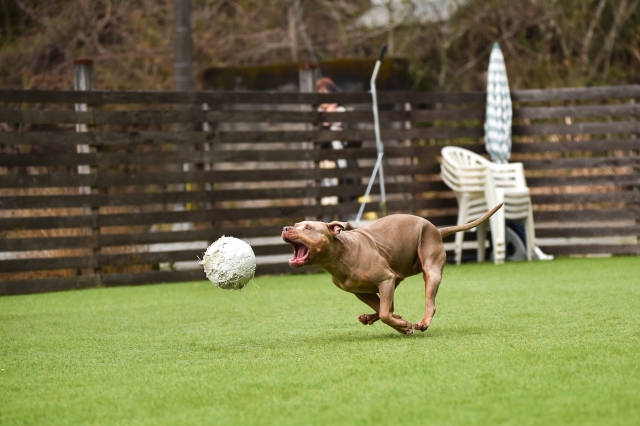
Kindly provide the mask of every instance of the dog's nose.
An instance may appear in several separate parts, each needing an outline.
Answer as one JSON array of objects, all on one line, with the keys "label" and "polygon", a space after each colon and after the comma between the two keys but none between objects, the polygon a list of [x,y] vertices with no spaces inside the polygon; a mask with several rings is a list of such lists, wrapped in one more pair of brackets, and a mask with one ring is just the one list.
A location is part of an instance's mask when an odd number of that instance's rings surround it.
[{"label": "dog's nose", "polygon": [[293,228],[290,226],[286,226],[283,228],[283,232],[287,232],[289,230]]}]

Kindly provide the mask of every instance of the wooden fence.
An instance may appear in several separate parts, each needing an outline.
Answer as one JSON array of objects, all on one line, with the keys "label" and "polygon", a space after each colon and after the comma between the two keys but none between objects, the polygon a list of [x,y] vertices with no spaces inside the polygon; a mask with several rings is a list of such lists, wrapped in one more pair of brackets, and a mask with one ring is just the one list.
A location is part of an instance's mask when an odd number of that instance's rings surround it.
[{"label": "wooden fence", "polygon": [[[376,156],[369,93],[332,94],[212,92],[81,92],[0,90],[0,295],[69,289],[205,279],[195,260],[211,242],[226,234],[250,241],[259,260],[258,274],[291,273],[286,258],[292,250],[278,238],[282,226],[307,218],[351,217],[356,213]],[[640,132],[639,111],[640,85],[628,86],[514,91],[513,161],[523,161],[532,190],[538,242],[545,252],[556,254],[639,254],[640,214]],[[380,116],[388,161],[386,168],[389,212],[414,212],[441,226],[455,223],[457,203],[439,177],[439,154],[443,145],[459,145],[483,154],[484,93],[447,93],[379,92]],[[337,101],[348,109],[342,113],[318,113],[317,104]],[[377,211],[377,184],[366,212]],[[324,129],[327,122],[343,124],[340,132]],[[334,139],[348,142],[343,150],[331,149]],[[73,104],[88,104],[90,111],[73,111]],[[77,123],[87,124],[88,132],[78,132]],[[346,160],[347,167],[336,167],[336,160]]]}]

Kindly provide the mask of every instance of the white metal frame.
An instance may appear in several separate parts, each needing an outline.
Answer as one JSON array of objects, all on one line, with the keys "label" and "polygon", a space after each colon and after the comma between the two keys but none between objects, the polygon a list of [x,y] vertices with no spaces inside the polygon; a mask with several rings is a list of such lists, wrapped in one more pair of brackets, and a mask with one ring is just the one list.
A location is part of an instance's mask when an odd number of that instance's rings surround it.
[{"label": "white metal frame", "polygon": [[358,225],[361,218],[376,176],[379,172],[379,180],[381,195],[380,205],[382,216],[386,216],[386,195],[383,166],[382,162],[384,155],[384,148],[380,136],[380,131],[378,110],[376,84],[376,80],[383,57],[386,50],[386,45],[382,45],[380,55],[375,65],[373,73],[370,81],[372,98],[372,106],[374,118],[374,126],[376,141],[377,155],[377,159],[370,179],[357,216],[355,221]]}]

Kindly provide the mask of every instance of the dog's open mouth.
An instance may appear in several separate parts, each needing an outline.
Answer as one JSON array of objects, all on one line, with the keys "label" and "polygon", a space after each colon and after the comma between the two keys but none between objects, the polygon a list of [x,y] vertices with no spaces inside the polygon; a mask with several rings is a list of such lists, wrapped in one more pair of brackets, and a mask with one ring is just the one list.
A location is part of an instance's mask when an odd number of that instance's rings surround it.
[{"label": "dog's open mouth", "polygon": [[308,262],[309,258],[310,252],[309,248],[303,244],[286,239],[286,243],[287,242],[292,245],[294,251],[293,256],[289,261],[289,265],[294,268],[300,267],[304,265]]}]

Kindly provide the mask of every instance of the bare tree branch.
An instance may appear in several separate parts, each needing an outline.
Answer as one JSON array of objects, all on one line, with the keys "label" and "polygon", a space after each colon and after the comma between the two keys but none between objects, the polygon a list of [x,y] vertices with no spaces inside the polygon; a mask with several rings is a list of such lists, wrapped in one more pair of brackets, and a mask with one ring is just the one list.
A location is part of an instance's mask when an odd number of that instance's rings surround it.
[{"label": "bare tree branch", "polygon": [[605,79],[608,74],[610,65],[611,56],[616,39],[621,27],[628,18],[635,12],[638,5],[638,0],[633,1],[629,8],[627,8],[628,0],[620,0],[620,3],[616,11],[614,20],[609,32],[605,40],[604,46],[596,58],[589,74],[588,81],[592,80],[597,73],[601,63],[604,59],[605,63],[603,72]]},{"label": "bare tree branch", "polygon": [[600,0],[594,15],[591,20],[586,34],[583,41],[580,57],[582,62],[582,67],[581,67],[583,75],[587,73],[589,62],[589,50],[590,50],[595,28],[598,24],[601,15],[607,0]]}]

